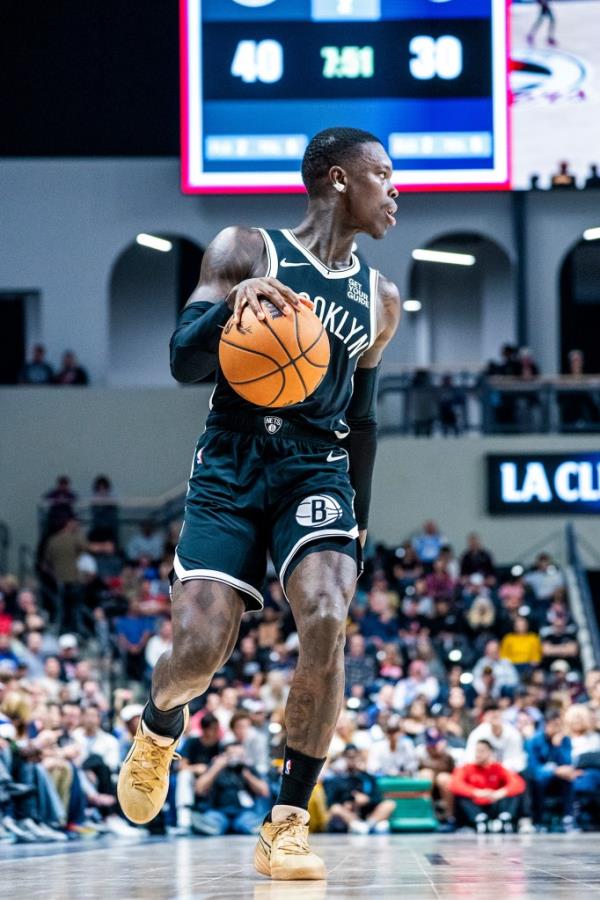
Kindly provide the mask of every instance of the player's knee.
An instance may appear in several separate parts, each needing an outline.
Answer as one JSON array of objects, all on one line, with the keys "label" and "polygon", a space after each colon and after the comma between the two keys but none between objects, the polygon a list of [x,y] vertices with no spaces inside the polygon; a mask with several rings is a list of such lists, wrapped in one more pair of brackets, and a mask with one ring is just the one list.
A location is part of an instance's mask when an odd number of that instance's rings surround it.
[{"label": "player's knee", "polygon": [[174,638],[172,652],[172,663],[180,674],[181,678],[192,683],[214,673],[220,667],[222,660],[222,643],[212,643],[210,634],[192,633],[179,635],[178,639]]},{"label": "player's knee", "polygon": [[347,615],[347,605],[345,599],[339,592],[321,589],[308,598],[305,607],[306,613],[301,616],[298,625],[302,651],[308,654],[315,663],[331,661],[336,650],[342,651],[345,641],[345,634]]}]

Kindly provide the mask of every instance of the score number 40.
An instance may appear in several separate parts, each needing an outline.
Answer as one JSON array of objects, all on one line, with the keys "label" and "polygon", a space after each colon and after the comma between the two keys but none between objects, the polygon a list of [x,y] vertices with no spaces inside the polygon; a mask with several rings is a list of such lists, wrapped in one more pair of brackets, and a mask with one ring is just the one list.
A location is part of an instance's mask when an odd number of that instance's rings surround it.
[{"label": "score number 40", "polygon": [[[416,80],[428,80],[438,77],[444,80],[453,80],[461,75],[463,67],[462,41],[451,35],[444,35],[437,38],[426,35],[417,35],[410,40],[409,47],[411,58],[409,64],[410,73]],[[271,38],[260,41],[248,40],[239,41],[231,65],[231,74],[247,83],[275,83],[282,78],[284,71],[284,52],[280,42]],[[325,46],[320,51],[323,62],[323,78],[373,78],[375,63],[373,46],[347,46],[343,47]]]}]

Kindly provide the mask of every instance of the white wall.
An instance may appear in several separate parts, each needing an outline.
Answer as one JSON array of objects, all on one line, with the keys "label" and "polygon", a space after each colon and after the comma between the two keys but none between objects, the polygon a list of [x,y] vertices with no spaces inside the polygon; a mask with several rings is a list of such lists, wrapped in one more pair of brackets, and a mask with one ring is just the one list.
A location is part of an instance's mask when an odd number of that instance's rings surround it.
[{"label": "white wall", "polygon": [[171,386],[173,382],[166,360],[168,338],[173,329],[177,312],[177,296],[178,250],[176,246],[167,254],[134,244],[121,255],[115,266],[110,284],[109,349],[108,384],[123,387],[142,384],[148,386]]},{"label": "white wall", "polygon": [[[109,475],[120,497],[156,496],[186,482],[197,436],[203,429],[210,391],[208,387],[109,390],[94,388],[0,388],[1,427],[0,432],[0,519],[10,524],[13,540],[12,566],[16,565],[16,551],[20,543],[34,545],[37,537],[36,505],[41,495],[53,485],[57,474],[68,473],[79,496],[88,496],[93,477],[100,473]],[[489,517],[485,510],[484,455],[489,452],[573,452],[599,448],[595,437],[529,436],[443,439],[387,438],[381,439],[376,464],[370,530],[373,538],[397,544],[428,518],[436,518],[457,550],[463,547],[467,532],[478,529],[503,563],[519,558],[525,549],[564,529],[564,517]],[[600,547],[600,517],[579,516],[576,525],[594,547]]]},{"label": "white wall", "polygon": [[[107,383],[109,367],[109,279],[113,263],[139,231],[178,234],[205,245],[220,228],[233,223],[281,227],[299,222],[305,203],[303,196],[243,196],[185,197],[179,191],[179,167],[177,159],[127,159],[51,160],[1,160],[0,165],[0,289],[39,288],[42,292],[41,333],[55,362],[65,347],[75,348],[97,384]],[[397,282],[406,297],[411,250],[456,229],[479,233],[496,241],[514,258],[510,194],[417,194],[401,196],[399,225],[382,243],[361,238],[360,245],[370,261]],[[557,360],[557,280],[561,258],[587,226],[598,223],[598,199],[592,194],[548,193],[528,197],[528,279],[531,301],[529,320],[531,343],[546,372],[555,369]],[[402,330],[387,356],[387,368],[414,361],[417,323]],[[165,369],[168,334],[164,336],[166,354],[155,363]],[[507,336],[498,333],[498,345]]]}]

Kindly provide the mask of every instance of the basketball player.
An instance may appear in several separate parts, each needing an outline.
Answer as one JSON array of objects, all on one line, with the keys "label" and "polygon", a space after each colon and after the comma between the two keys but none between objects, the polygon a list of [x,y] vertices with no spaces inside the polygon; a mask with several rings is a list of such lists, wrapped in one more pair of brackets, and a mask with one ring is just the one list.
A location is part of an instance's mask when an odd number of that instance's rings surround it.
[{"label": "basketball player", "polygon": [[331,357],[327,372],[316,392],[301,403],[270,414],[238,397],[219,372],[208,421],[194,453],[183,527],[175,557],[172,595],[173,647],[160,658],[154,670],[151,691],[137,734],[120,773],[118,792],[123,811],[133,823],[145,823],[156,817],[166,797],[170,764],[187,721],[187,702],[207,690],[214,673],[225,663],[234,648],[243,612],[262,608],[261,593],[269,550],[294,616],[301,646],[286,709],[286,744],[280,793],[260,832],[254,863],[259,872],[275,879],[325,879],[325,864],[308,846],[308,801],[325,759],[344,695],[344,650],[347,610],[354,592],[366,531],[376,440],[377,373],[383,350],[396,331],[401,310],[397,287],[364,264],[352,250],[357,233],[366,233],[380,240],[395,223],[396,196],[390,159],[376,136],[351,128],[332,128],[317,134],[307,146],[301,169],[310,200],[304,220],[293,230],[272,231],[234,227],[223,230],[208,247],[203,259],[199,284],[182,314],[171,342],[171,370],[177,381],[194,383],[215,369],[220,331],[232,314],[237,324],[247,304],[263,319],[262,297],[286,315],[309,296],[330,337]]},{"label": "basketball player", "polygon": [[549,0],[536,0],[539,8],[537,17],[527,35],[527,41],[530,46],[534,44],[536,34],[545,17],[548,22],[548,26],[547,43],[551,46],[556,46],[556,41],[555,37],[556,21],[554,14],[551,8]]}]

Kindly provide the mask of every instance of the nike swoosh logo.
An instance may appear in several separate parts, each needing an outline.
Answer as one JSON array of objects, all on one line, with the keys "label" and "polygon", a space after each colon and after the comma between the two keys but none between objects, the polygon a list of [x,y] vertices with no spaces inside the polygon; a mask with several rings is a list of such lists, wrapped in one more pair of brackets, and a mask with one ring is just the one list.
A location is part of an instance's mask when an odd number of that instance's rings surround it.
[{"label": "nike swoosh logo", "polygon": [[288,262],[286,258],[285,258],[280,261],[280,265],[283,267],[289,267],[308,266],[311,264],[307,262]]},{"label": "nike swoosh logo", "polygon": [[341,460],[347,460],[347,455],[345,451],[341,454],[335,455],[335,451],[331,451],[327,457],[327,462],[331,462]]}]

